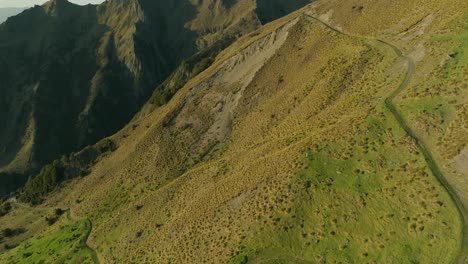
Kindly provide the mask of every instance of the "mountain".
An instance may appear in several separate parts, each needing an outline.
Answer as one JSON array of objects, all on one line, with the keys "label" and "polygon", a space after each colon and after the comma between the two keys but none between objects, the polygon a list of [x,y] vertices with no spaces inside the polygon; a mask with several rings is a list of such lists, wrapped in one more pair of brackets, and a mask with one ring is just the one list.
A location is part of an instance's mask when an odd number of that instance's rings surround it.
[{"label": "mountain", "polygon": [[[468,37],[467,2],[459,0],[437,1],[358,1],[318,0],[310,4],[279,18],[275,15],[282,8],[268,5],[269,15],[258,11],[262,3],[222,1],[226,7],[254,11],[255,25],[230,42],[231,31],[196,30],[213,24],[204,19],[234,20],[214,8],[218,2],[190,2],[200,5],[195,19],[185,25],[195,35],[195,55],[180,60],[136,114],[122,129],[104,139],[47,164],[0,207],[0,226],[4,227],[0,262],[13,263],[32,261],[78,263],[411,263],[467,263],[467,224],[466,144],[467,44]],[[147,40],[157,24],[150,24],[139,37]],[[164,7],[147,3],[141,10],[161,11]],[[182,35],[166,33],[165,40],[176,39]],[[276,19],[267,24],[260,17]],[[222,43],[225,35],[230,45]],[[238,30],[247,28],[241,23]],[[203,13],[205,7],[212,11]]]},{"label": "mountain", "polygon": [[8,18],[12,16],[14,16],[22,12],[25,8],[0,8],[0,23],[3,23]]},{"label": "mountain", "polygon": [[[193,62],[178,71],[190,72],[199,61],[203,63],[196,68],[206,67],[210,57],[237,37],[254,30],[261,25],[305,4],[305,1],[278,1],[275,5],[283,8],[271,13],[260,0],[258,7],[254,1],[247,0],[229,1],[187,1],[111,0],[98,5],[79,6],[63,0],[52,0],[42,6],[35,6],[10,19],[0,26],[0,117],[2,129],[0,133],[0,194],[7,193],[24,182],[28,176],[35,173],[45,164],[88,146],[117,131],[125,125],[156,90],[153,100],[161,101],[158,95],[163,93],[166,97],[174,92],[164,91],[163,81],[185,60]],[[257,11],[265,17],[260,20]]]}]

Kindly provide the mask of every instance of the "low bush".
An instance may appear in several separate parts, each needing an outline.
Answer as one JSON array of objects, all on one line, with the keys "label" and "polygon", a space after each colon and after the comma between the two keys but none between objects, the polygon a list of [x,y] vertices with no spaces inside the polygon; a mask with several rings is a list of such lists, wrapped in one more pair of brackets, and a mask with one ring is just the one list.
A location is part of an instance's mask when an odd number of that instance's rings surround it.
[{"label": "low bush", "polygon": [[10,212],[12,208],[11,204],[8,202],[3,203],[0,207],[0,217],[3,216],[4,216]]},{"label": "low bush", "polygon": [[2,230],[2,236],[6,238],[9,238],[17,236],[26,232],[26,229],[22,228],[14,228],[16,229],[10,228],[6,228]]},{"label": "low bush", "polygon": [[41,203],[43,196],[50,192],[56,188],[60,182],[62,177],[61,169],[59,169],[57,163],[53,162],[55,163],[47,165],[37,175],[29,178],[22,191],[20,198],[21,201],[36,204]]}]

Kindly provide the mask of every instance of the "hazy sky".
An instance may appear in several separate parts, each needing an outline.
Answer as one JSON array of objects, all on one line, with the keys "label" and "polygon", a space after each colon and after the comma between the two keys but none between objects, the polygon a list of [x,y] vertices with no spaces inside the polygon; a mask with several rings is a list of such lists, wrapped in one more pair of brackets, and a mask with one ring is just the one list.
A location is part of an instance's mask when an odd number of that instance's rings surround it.
[{"label": "hazy sky", "polygon": [[[0,8],[7,7],[31,7],[37,4],[38,5],[45,3],[48,0],[0,0]],[[105,0],[68,0],[71,2],[82,5],[90,3],[94,4],[103,2]]]}]

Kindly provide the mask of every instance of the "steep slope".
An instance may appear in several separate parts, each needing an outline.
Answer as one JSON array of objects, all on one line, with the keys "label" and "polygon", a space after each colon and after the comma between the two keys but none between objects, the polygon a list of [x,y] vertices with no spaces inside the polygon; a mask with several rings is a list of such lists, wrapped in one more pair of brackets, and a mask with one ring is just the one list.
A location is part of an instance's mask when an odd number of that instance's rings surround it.
[{"label": "steep slope", "polygon": [[[412,24],[427,13],[397,13],[400,8],[413,7],[411,3],[400,2],[393,5],[362,4],[363,8],[348,7],[346,3],[319,1],[315,5],[277,21],[241,39],[219,55],[211,67],[190,81],[167,104],[141,116],[111,138],[118,148],[94,165],[89,176],[71,182],[49,197],[44,206],[70,207],[77,214],[91,219],[94,227],[89,241],[103,263],[122,262],[191,263],[196,262],[235,263],[275,261],[358,262],[454,262],[461,250],[463,221],[455,204],[433,173],[418,145],[401,125],[385,102],[401,87],[411,90],[412,84],[400,86],[410,68],[390,45],[372,39],[378,37],[407,48],[393,31],[397,22],[374,28],[363,27],[383,8],[394,15],[388,19]],[[447,7],[426,6],[426,12],[437,10],[439,18],[427,34],[437,34],[439,27],[462,20],[463,14]],[[332,9],[344,16],[357,16],[359,24],[347,24],[332,15]],[[427,64],[420,60],[412,76],[417,77]],[[439,34],[454,34],[451,27]],[[462,145],[464,141],[457,139],[452,143]],[[405,109],[397,104],[397,111]],[[407,28],[406,23],[397,27]]]},{"label": "steep slope", "polygon": [[[161,1],[137,0],[110,0],[98,6],[78,6],[63,0],[52,0],[43,6],[36,6],[10,19],[0,26],[0,101],[0,118],[1,122],[0,139],[0,196],[12,190],[16,184],[21,184],[27,176],[36,172],[45,164],[91,144],[115,132],[128,122],[150,96],[155,88],[183,61],[200,51],[209,50],[214,46],[224,46],[237,36],[250,32],[259,26],[260,22],[255,12],[255,2],[246,0],[224,2],[220,0],[214,1],[193,1],[183,0]],[[287,1],[281,1],[288,7]]]},{"label": "steep slope", "polygon": [[[443,1],[323,1],[313,4],[241,38],[218,55],[210,67],[190,80],[167,103],[153,109],[148,106],[122,130],[96,145],[73,155],[63,164],[89,156],[99,156],[89,164],[89,176],[71,179],[50,193],[45,202],[32,210],[57,207],[68,208],[78,217],[90,219],[93,227],[87,243],[95,250],[101,263],[206,263],[373,263],[466,263],[466,226],[464,217],[465,185],[456,183],[467,175],[462,166],[451,165],[450,159],[464,165],[463,150],[467,142],[463,136],[465,114],[463,96],[466,92],[464,45],[466,41],[466,3],[457,0]],[[19,258],[28,259],[26,242],[17,249],[0,255],[0,261]],[[102,156],[97,152],[104,146],[114,146]],[[56,235],[53,227],[43,233]],[[15,217],[9,213],[0,223]],[[60,246],[65,253],[69,245],[65,243]],[[434,169],[434,165],[441,168],[441,176]],[[425,127],[436,132],[425,134]],[[439,135],[445,140],[438,145]],[[438,73],[429,78],[427,72]],[[447,187],[456,186],[454,193]]]}]

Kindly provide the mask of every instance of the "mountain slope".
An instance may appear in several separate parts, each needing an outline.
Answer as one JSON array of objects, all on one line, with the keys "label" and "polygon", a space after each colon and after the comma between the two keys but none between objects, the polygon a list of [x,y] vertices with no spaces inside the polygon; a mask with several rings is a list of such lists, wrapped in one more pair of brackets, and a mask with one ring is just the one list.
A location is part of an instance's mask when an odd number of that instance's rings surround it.
[{"label": "mountain slope", "polygon": [[[255,12],[255,2],[246,0],[230,1],[228,5],[221,1],[181,1],[117,0],[107,1],[98,6],[78,6],[63,0],[52,0],[43,6],[36,6],[10,19],[0,26],[0,77],[2,81],[0,85],[0,117],[3,128],[0,132],[0,181],[5,188],[0,191],[1,195],[13,190],[10,186],[13,182],[24,183],[24,178],[38,171],[43,165],[97,141],[115,132],[128,122],[150,96],[155,88],[184,60],[203,50],[208,50],[220,43],[229,43],[235,37],[254,30],[261,24]],[[271,18],[285,13],[277,12]],[[17,174],[23,175],[19,180]]]},{"label": "mountain slope", "polygon": [[[466,236],[464,168],[466,139],[464,133],[466,83],[465,79],[466,5],[463,1],[361,1],[319,1],[242,37],[218,55],[210,67],[190,80],[165,104],[155,108],[146,107],[122,130],[96,145],[70,156],[62,167],[92,155],[88,176],[72,178],[48,194],[43,204],[32,209],[53,208],[70,208],[75,216],[90,219],[93,227],[87,243],[95,250],[101,263],[129,262],[169,263],[259,263],[263,262],[326,263],[413,263],[466,263]],[[16,249],[0,255],[0,261],[28,256],[28,243],[23,243]],[[450,193],[429,162],[426,152],[430,152],[448,183],[455,187],[455,194]],[[0,223],[12,221],[14,214],[8,214]],[[98,152],[106,145],[113,145],[112,151]],[[61,244],[62,252],[66,252],[67,244]]]}]

